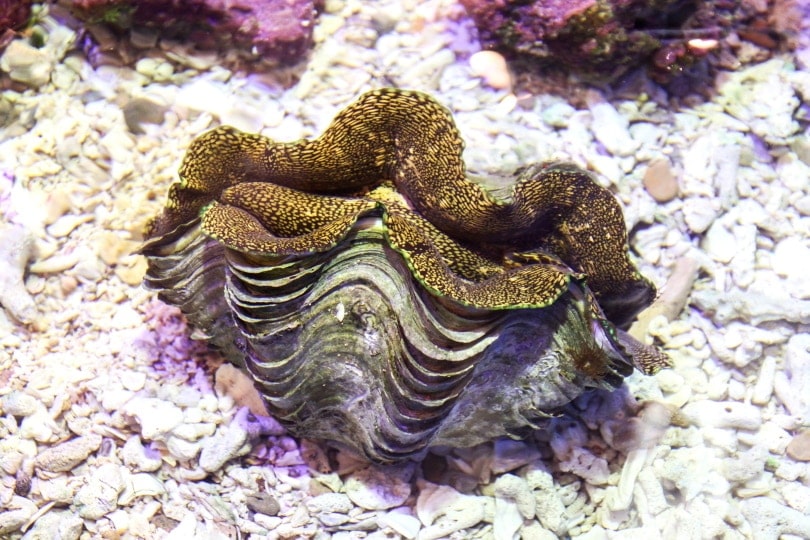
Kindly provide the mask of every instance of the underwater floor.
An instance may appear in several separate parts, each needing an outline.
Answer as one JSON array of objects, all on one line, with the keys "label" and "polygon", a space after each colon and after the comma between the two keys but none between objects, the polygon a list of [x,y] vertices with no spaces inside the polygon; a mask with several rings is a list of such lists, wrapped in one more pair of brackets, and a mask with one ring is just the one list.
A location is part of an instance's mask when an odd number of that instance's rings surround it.
[{"label": "underwater floor", "polygon": [[[73,31],[47,20],[50,82],[36,91],[3,91],[0,136],[0,390],[0,535],[4,538],[288,539],[479,538],[513,539],[810,539],[810,140],[806,113],[810,105],[810,37],[796,50],[719,75],[703,100],[670,100],[657,85],[641,83],[636,94],[585,89],[575,95],[496,90],[470,71],[469,55],[477,50],[471,23],[451,0],[369,2],[333,1],[315,31],[316,47],[298,82],[272,75],[241,75],[222,67],[216,57],[189,56],[177,45],[170,64],[157,50],[132,67],[90,67],[83,55],[72,52]],[[146,221],[160,211],[187,146],[203,131],[224,123],[286,141],[318,136],[339,110],[370,88],[390,85],[425,91],[451,109],[466,143],[464,157],[472,174],[509,176],[523,164],[546,159],[570,161],[595,172],[622,202],[638,267],[662,289],[663,301],[632,332],[663,347],[675,364],[651,377],[635,373],[618,392],[595,391],[577,399],[551,427],[524,441],[502,440],[468,449],[438,449],[423,461],[382,468],[288,435],[274,420],[248,414],[263,410],[249,383],[194,340],[181,314],[141,286],[147,260],[136,253]],[[649,444],[628,449],[622,434],[633,421],[648,428]],[[391,30],[379,37],[376,29],[389,23]]]}]

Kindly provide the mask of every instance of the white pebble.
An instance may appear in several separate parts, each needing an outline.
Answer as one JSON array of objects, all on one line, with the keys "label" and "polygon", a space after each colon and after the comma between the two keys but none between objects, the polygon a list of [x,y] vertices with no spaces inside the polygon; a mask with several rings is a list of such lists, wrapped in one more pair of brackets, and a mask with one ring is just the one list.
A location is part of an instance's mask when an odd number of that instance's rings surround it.
[{"label": "white pebble", "polygon": [[121,506],[129,506],[136,498],[143,497],[157,497],[167,492],[163,484],[156,476],[146,473],[129,474],[124,480],[124,486],[117,500],[117,504]]},{"label": "white pebble", "polygon": [[514,502],[521,515],[524,519],[532,519],[535,514],[535,500],[531,490],[528,484],[524,479],[512,474],[506,474],[497,478],[494,485],[496,499],[501,499],[510,500]]},{"label": "white pebble", "polygon": [[11,496],[9,501],[4,503],[4,511],[0,513],[0,534],[11,537],[10,533],[16,532],[28,522],[34,515],[37,511],[37,506],[31,501],[23,497],[15,496]]},{"label": "white pebble", "polygon": [[14,391],[0,398],[0,406],[5,413],[9,415],[23,417],[30,416],[40,409],[44,409],[44,405],[35,398],[21,391]]},{"label": "white pebble", "polygon": [[419,519],[426,527],[419,534],[420,540],[435,540],[449,535],[460,530],[475,526],[483,520],[485,515],[484,497],[464,495],[449,487],[423,482],[421,486],[421,491],[416,503],[416,512]]},{"label": "white pebble", "polygon": [[803,538],[810,538],[810,516],[788,507],[769,497],[757,497],[749,499],[745,499],[740,502],[741,509],[743,514],[750,524],[754,538],[758,540],[777,540],[783,535],[793,535]]},{"label": "white pebble", "polygon": [[305,504],[308,510],[311,514],[330,513],[348,513],[354,506],[348,495],[341,493],[325,493],[308,500]]},{"label": "white pebble", "polygon": [[175,458],[181,461],[189,461],[195,458],[201,449],[201,443],[188,441],[181,438],[170,435],[165,439],[166,447],[170,454]]},{"label": "white pebble", "polygon": [[0,230],[0,305],[13,317],[22,323],[29,324],[34,322],[38,315],[38,309],[31,295],[25,287],[24,280],[27,265],[34,253],[35,237],[29,230],[22,226],[15,226]]},{"label": "white pebble", "polygon": [[84,523],[82,519],[69,510],[51,510],[37,518],[32,528],[28,531],[24,537],[27,540],[42,539],[78,539],[84,527]]},{"label": "white pebble", "polygon": [[30,272],[37,274],[47,274],[58,273],[71,268],[79,262],[79,258],[75,252],[55,255],[47,259],[32,264],[29,268]]},{"label": "white pebble", "polygon": [[409,540],[416,538],[421,526],[420,520],[413,516],[397,510],[394,510],[378,516],[377,522],[380,527],[388,527],[398,534]]},{"label": "white pebble", "polygon": [[717,402],[704,400],[688,403],[682,410],[683,415],[694,424],[703,427],[730,428],[748,430],[755,430],[759,428],[762,422],[760,408],[755,406],[733,401]]},{"label": "white pebble", "polygon": [[59,218],[52,224],[47,227],[47,231],[49,235],[55,238],[60,238],[68,236],[70,233],[80,225],[94,220],[94,216],[90,214],[78,215],[68,214]]},{"label": "white pebble", "polygon": [[773,392],[774,380],[776,372],[776,358],[772,356],[766,356],[763,360],[758,377],[755,384],[751,399],[752,403],[759,405],[763,405],[769,402]]},{"label": "white pebble", "polygon": [[683,202],[682,210],[684,215],[684,220],[691,231],[697,234],[700,234],[706,231],[716,218],[717,212],[711,200],[704,197],[690,197]]},{"label": "white pebble", "polygon": [[124,445],[121,452],[121,456],[124,463],[136,471],[151,472],[158,470],[161,466],[162,460],[159,452],[155,450],[147,449],[142,443],[139,435],[132,435]]},{"label": "white pebble", "polygon": [[613,105],[607,102],[600,101],[595,103],[589,103],[589,108],[593,118],[591,128],[596,139],[612,154],[618,156],[629,156],[639,147],[639,143],[632,138],[628,130],[629,122],[624,116],[620,115]]},{"label": "white pebble", "polygon": [[147,440],[160,440],[183,421],[183,415],[182,410],[170,402],[154,398],[136,396],[125,405],[122,411],[125,415],[135,418],[140,426],[142,437]]},{"label": "white pebble", "polygon": [[96,520],[111,512],[117,508],[118,495],[124,488],[124,481],[121,467],[113,463],[105,463],[94,471],[88,483],[81,488],[74,498],[74,505],[76,505],[79,516],[86,519]]},{"label": "white pebble", "polygon": [[553,477],[542,461],[538,460],[524,469],[524,473],[527,483],[534,492],[536,507],[535,511],[537,518],[545,528],[559,535],[563,535],[566,530],[567,517],[565,511],[565,507],[555,486]]},{"label": "white pebble", "polygon": [[803,239],[797,236],[791,236],[780,241],[775,247],[771,259],[771,264],[774,271],[778,274],[787,278],[796,280],[803,279],[807,279],[808,274],[807,272],[810,267],[810,247],[806,239]]},{"label": "white pebble", "polygon": [[203,440],[199,461],[200,468],[208,472],[214,472],[219,470],[230,460],[250,451],[248,433],[245,427],[248,412],[247,408],[241,408],[229,425],[220,427],[216,434]]},{"label": "white pebble", "polygon": [[738,247],[735,237],[724,225],[721,221],[715,221],[709,228],[700,246],[716,261],[722,263],[728,263],[734,258],[738,251]]}]

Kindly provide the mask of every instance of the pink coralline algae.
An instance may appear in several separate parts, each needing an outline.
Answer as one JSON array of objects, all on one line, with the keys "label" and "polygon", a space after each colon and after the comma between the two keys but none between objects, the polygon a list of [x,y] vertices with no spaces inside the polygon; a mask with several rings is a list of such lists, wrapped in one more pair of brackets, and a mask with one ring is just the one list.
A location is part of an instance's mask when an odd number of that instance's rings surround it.
[{"label": "pink coralline algae", "polygon": [[273,59],[282,64],[296,64],[312,47],[312,32],[322,0],[191,0],[62,0],[61,4],[69,8],[73,15],[87,24],[104,24],[117,29],[127,29],[135,27],[158,29],[162,36],[176,38],[194,44],[201,49],[212,49],[231,46],[245,49],[254,55],[267,59]]},{"label": "pink coralline algae", "polygon": [[[511,59],[519,59],[535,65],[557,65],[578,73],[588,80],[613,80],[631,67],[639,64],[667,45],[671,37],[680,35],[680,30],[703,2],[675,0],[542,0],[531,2],[512,0],[460,0],[474,19],[484,46],[501,51]],[[685,59],[683,54],[672,61]]]},{"label": "pink coralline algae", "polygon": [[12,36],[14,31],[23,27],[28,21],[31,14],[31,0],[0,0],[0,40],[4,41],[9,38],[4,38],[7,34]]}]

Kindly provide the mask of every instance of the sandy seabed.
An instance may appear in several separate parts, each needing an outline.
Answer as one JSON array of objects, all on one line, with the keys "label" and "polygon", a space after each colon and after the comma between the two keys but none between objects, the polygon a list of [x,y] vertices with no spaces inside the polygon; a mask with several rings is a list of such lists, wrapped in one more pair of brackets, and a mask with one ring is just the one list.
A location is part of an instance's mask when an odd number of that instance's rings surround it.
[{"label": "sandy seabed", "polygon": [[[317,45],[298,81],[290,86],[276,74],[246,76],[223,68],[219,58],[188,55],[179,47],[147,52],[134,68],[93,67],[72,47],[74,33],[50,19],[43,68],[48,79],[37,90],[5,91],[0,99],[0,293],[0,536],[12,538],[304,538],[691,539],[810,539],[810,278],[810,142],[807,131],[810,102],[810,43],[718,75],[707,99],[674,101],[651,83],[634,97],[583,89],[573,104],[560,93],[537,94],[493,88],[473,74],[467,59],[477,48],[470,22],[451,0],[417,2],[330,2],[315,31]],[[647,378],[637,373],[617,393],[594,392],[577,400],[554,428],[526,441],[499,441],[469,449],[443,450],[424,461],[388,468],[370,467],[339,451],[331,464],[320,445],[288,437],[274,421],[247,413],[260,409],[238,377],[194,340],[181,315],[140,286],[147,262],[136,253],[146,220],[160,211],[186,147],[201,132],[223,123],[285,141],[319,135],[337,111],[371,88],[391,85],[425,91],[450,108],[468,145],[464,156],[471,171],[489,176],[508,175],[526,162],[567,160],[593,171],[622,203],[640,268],[671,296],[688,298],[687,306],[671,320],[664,315],[647,317],[640,330],[672,356],[674,367]],[[660,417],[668,420],[645,448],[626,448],[620,435],[627,424]],[[677,195],[667,201],[654,189],[677,181]]]}]

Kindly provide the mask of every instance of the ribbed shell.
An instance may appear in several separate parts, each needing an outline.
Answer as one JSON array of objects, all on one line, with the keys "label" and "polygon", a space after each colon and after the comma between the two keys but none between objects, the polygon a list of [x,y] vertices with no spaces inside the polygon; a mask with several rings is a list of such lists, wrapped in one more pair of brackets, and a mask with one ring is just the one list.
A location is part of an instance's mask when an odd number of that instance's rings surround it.
[{"label": "ribbed shell", "polygon": [[[179,307],[231,361],[248,369],[270,409],[295,435],[341,443],[379,462],[390,462],[421,454],[432,445],[471,446],[502,435],[518,435],[590,387],[614,387],[632,370],[630,361],[612,337],[590,318],[583,291],[576,285],[550,308],[489,311],[467,308],[433,296],[415,281],[401,256],[387,246],[377,219],[369,218],[359,223],[346,239],[329,252],[302,257],[254,257],[230,250],[200,233],[198,221],[170,234],[150,240],[144,250],[150,260],[146,283],[165,301]],[[576,369],[577,359],[598,360],[598,369],[583,373]]]}]

